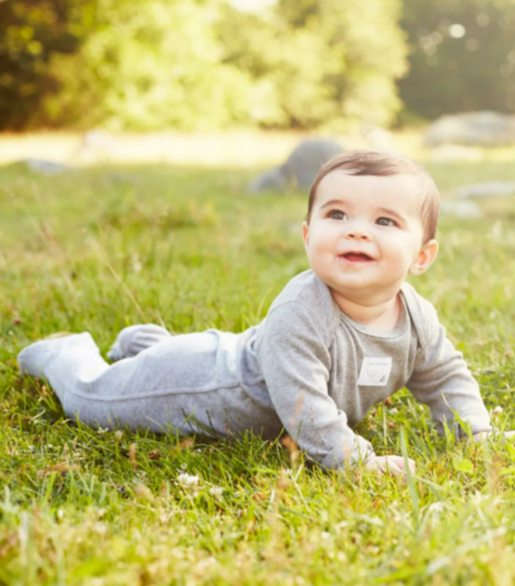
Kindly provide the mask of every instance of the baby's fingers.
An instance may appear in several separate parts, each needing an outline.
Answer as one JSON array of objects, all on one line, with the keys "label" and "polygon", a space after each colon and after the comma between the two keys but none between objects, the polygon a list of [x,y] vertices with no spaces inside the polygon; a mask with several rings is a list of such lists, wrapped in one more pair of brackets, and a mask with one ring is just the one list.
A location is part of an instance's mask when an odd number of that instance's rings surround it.
[{"label": "baby's fingers", "polygon": [[396,477],[405,477],[405,472],[403,468],[401,468],[396,464],[389,462],[386,465],[384,472],[387,474],[390,474]]},{"label": "baby's fingers", "polygon": [[[406,471],[405,460],[403,456],[390,455],[392,456],[387,456],[388,463],[392,463],[404,472]],[[416,465],[414,460],[410,458],[407,458],[407,463],[410,470],[413,474],[416,470]]]},{"label": "baby's fingers", "polygon": [[[392,474],[393,476],[405,478],[406,472],[405,461],[403,457],[394,455],[384,456],[376,457],[374,462],[376,469],[384,473]],[[416,470],[416,465],[413,459],[407,459],[407,464],[411,473],[414,474]]]},{"label": "baby's fingers", "polygon": [[400,467],[398,462],[396,462],[395,457],[381,456],[376,457],[371,468],[376,471],[380,472],[384,474],[391,474],[395,476],[400,476],[404,474],[403,470]]}]

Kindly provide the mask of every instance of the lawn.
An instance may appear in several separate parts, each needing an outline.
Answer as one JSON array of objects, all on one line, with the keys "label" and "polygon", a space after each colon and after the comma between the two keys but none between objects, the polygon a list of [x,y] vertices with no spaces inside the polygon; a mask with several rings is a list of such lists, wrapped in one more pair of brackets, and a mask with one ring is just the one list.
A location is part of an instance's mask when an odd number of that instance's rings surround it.
[{"label": "lawn", "polygon": [[[104,353],[124,325],[152,321],[179,333],[215,328],[239,332],[263,319],[271,302],[292,276],[307,268],[299,229],[307,208],[305,194],[246,196],[245,186],[253,170],[157,166],[96,167],[44,178],[15,165],[0,169],[0,584],[11,585],[323,585],[330,584],[509,585],[515,581],[515,449],[502,438],[481,445],[437,436],[425,410],[405,390],[373,410],[358,429],[380,453],[406,453],[417,461],[417,475],[403,482],[391,477],[374,475],[359,467],[337,474],[314,468],[292,449],[251,436],[224,441],[92,429],[68,422],[51,390],[42,382],[19,377],[15,356],[27,343],[56,331],[90,331]],[[509,199],[483,202],[484,219],[442,218],[439,235],[442,246],[437,262],[427,274],[411,282],[435,304],[452,340],[464,353],[481,386],[485,400],[500,428],[515,429],[515,200]],[[515,167],[505,152],[472,162],[427,162],[446,198],[453,187],[489,179],[515,180]]]}]

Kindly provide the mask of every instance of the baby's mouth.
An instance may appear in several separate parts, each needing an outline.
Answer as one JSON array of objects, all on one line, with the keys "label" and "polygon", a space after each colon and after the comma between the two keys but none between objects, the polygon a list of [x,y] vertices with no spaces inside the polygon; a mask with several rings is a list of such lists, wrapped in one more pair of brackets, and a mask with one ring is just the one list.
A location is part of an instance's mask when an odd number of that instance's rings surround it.
[{"label": "baby's mouth", "polygon": [[342,255],[341,256],[346,260],[350,262],[370,262],[374,261],[374,259],[365,253],[351,252],[349,252]]}]

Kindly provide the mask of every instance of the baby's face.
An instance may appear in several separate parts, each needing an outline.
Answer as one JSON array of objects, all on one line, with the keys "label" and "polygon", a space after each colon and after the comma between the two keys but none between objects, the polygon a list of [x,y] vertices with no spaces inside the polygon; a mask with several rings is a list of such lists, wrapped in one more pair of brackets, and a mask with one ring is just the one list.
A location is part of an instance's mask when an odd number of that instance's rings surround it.
[{"label": "baby's face", "polygon": [[395,175],[383,177],[350,175],[342,171],[333,171],[323,178],[319,185],[309,225],[304,224],[304,241],[310,264],[315,274],[336,293],[365,304],[372,300],[387,298],[396,295],[408,272],[423,272],[420,268],[423,264],[423,226],[421,220],[421,207],[422,199],[416,178],[405,175]]}]

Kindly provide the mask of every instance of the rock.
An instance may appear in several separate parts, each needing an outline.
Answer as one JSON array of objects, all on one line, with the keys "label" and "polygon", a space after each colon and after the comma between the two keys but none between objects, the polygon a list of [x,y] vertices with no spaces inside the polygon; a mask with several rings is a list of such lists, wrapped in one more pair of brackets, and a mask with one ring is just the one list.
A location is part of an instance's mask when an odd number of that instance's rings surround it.
[{"label": "rock", "polygon": [[294,149],[284,164],[278,167],[265,172],[257,177],[248,187],[248,193],[259,193],[267,191],[283,191],[292,186],[302,190],[309,190],[322,165],[336,155],[343,152],[343,148],[335,141],[320,139],[311,139],[302,142]]},{"label": "rock", "polygon": [[489,111],[474,112],[443,116],[430,125],[424,135],[424,146],[434,147],[444,144],[455,144],[459,145],[488,147],[493,146],[507,146],[515,143],[515,116]]},{"label": "rock", "polygon": [[33,159],[23,159],[13,164],[20,164],[24,165],[29,169],[34,172],[44,175],[56,175],[65,172],[71,171],[73,169],[66,165],[40,159]]},{"label": "rock", "polygon": [[437,161],[473,161],[480,160],[484,157],[481,149],[474,147],[470,147],[455,145],[442,145],[432,149],[431,154],[431,159]]},{"label": "rock", "polygon": [[440,207],[442,213],[461,218],[478,218],[482,216],[482,212],[479,206],[473,202],[461,200],[449,200],[441,202]]},{"label": "rock", "polygon": [[488,182],[480,183],[465,186],[457,190],[455,194],[457,198],[477,198],[500,197],[507,197],[515,195],[515,182],[501,181],[492,181]]},{"label": "rock", "polygon": [[338,143],[327,140],[308,140],[303,142],[295,148],[288,158],[284,166],[288,176],[290,176],[296,186],[303,190],[309,190],[321,167],[325,163],[334,156],[344,151]]},{"label": "rock", "polygon": [[258,176],[248,187],[248,193],[254,194],[271,191],[281,192],[285,190],[288,184],[288,176],[284,167],[278,167],[265,172]]}]

